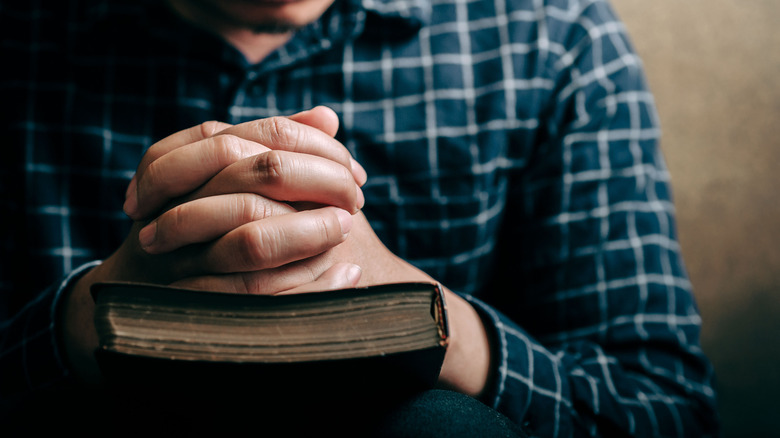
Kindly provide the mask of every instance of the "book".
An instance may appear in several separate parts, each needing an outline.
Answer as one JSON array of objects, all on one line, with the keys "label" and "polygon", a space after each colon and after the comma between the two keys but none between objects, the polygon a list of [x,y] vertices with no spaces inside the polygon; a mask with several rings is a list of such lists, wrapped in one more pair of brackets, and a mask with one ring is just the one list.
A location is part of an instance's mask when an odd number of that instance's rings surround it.
[{"label": "book", "polygon": [[101,283],[93,286],[92,293],[95,303],[95,322],[99,343],[96,357],[107,382],[147,393],[151,386],[158,394],[185,391],[201,394],[238,388],[242,391],[261,390],[265,396],[342,394],[351,397],[381,393],[401,394],[433,387],[438,377],[448,342],[447,314],[442,290],[438,284],[418,283],[401,283],[323,292],[271,296],[219,293],[133,283]]}]

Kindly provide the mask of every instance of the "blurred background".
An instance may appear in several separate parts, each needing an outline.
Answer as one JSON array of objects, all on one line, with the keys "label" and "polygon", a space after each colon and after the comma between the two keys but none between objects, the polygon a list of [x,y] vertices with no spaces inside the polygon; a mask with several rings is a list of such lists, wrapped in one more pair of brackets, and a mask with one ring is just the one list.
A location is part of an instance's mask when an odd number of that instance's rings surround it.
[{"label": "blurred background", "polygon": [[703,347],[713,361],[717,375],[724,437],[780,436],[777,416],[780,412],[780,168],[780,0],[611,0],[619,16],[624,20],[635,46],[644,61],[651,89],[655,94],[663,130],[662,148],[669,166],[677,208],[679,239],[703,318]]}]

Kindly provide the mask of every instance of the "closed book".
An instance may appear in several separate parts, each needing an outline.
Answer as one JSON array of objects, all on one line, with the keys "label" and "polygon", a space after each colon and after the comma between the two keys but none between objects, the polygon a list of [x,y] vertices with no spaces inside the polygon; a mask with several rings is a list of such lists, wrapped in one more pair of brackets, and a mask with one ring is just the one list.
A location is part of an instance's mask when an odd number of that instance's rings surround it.
[{"label": "closed book", "polygon": [[362,397],[371,398],[379,394],[400,395],[433,387],[440,371],[448,341],[447,313],[441,287],[435,283],[401,283],[323,292],[269,296],[210,292],[134,283],[100,283],[92,287],[99,345],[96,355],[106,382],[126,389],[158,394],[203,394],[249,392],[280,399],[294,394],[295,398]]}]

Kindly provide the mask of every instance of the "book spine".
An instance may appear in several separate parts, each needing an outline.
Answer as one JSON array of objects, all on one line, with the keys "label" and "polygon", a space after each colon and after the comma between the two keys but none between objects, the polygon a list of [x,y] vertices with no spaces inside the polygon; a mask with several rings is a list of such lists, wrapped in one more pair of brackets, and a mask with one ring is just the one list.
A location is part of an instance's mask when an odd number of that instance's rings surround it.
[{"label": "book spine", "polygon": [[434,316],[439,332],[439,346],[447,348],[449,341],[449,331],[447,314],[446,303],[444,297],[443,288],[440,283],[437,282],[435,286],[435,296],[433,304],[434,308]]}]

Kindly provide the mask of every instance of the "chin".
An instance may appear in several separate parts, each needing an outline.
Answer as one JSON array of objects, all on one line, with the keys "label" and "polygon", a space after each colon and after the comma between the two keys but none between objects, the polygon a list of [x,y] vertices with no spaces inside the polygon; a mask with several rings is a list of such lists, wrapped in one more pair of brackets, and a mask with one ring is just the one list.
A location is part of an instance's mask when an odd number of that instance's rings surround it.
[{"label": "chin", "polygon": [[244,27],[252,29],[295,29],[310,23],[318,18],[335,0],[230,0],[226,1],[210,0],[199,0],[212,2],[212,6],[220,10],[226,18],[230,18],[237,23],[242,23]]}]

